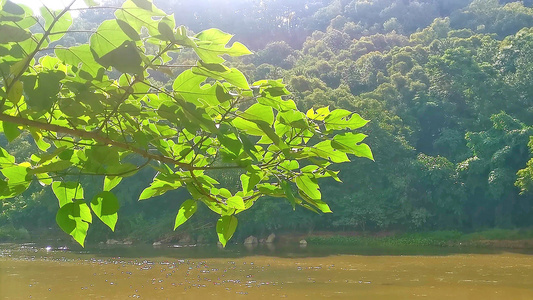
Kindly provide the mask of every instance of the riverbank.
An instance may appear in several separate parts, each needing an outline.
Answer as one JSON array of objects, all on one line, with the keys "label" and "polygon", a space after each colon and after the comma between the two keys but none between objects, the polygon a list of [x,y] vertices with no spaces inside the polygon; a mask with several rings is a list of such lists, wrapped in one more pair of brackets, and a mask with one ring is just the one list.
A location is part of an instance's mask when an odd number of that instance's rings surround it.
[{"label": "riverbank", "polygon": [[[366,246],[371,247],[424,246],[449,247],[479,247],[521,249],[533,249],[533,228],[525,228],[521,229],[494,229],[472,232],[448,231],[434,231],[411,233],[387,231],[368,233],[370,232],[348,231],[337,232],[333,231],[315,231],[310,233],[294,232],[274,232],[276,236],[273,243],[283,245],[298,244],[303,240],[310,245]],[[88,244],[98,244],[102,243],[113,244],[153,244],[180,244],[184,245],[203,244],[216,244],[216,237],[180,235],[172,234],[173,235],[155,236],[149,238],[139,239],[134,236],[122,236],[110,235],[107,241],[90,240]],[[35,236],[41,241],[52,241],[68,243],[72,240],[59,230],[49,229],[39,233],[29,232],[23,228],[18,229],[11,226],[0,227],[0,242],[12,242],[16,243],[29,242],[36,242]],[[230,244],[242,244],[247,237],[243,236],[231,239]],[[265,241],[270,233],[264,236],[256,235],[257,241]]]},{"label": "riverbank", "polygon": [[362,246],[383,247],[406,246],[429,246],[452,247],[464,246],[469,247],[483,247],[504,248],[527,249],[533,249],[533,229],[492,229],[483,231],[469,233],[465,233],[457,231],[436,231],[420,233],[390,233],[362,234],[355,232],[345,232],[340,234],[332,232],[319,232],[298,238],[305,239],[307,243],[317,245],[345,245]]}]

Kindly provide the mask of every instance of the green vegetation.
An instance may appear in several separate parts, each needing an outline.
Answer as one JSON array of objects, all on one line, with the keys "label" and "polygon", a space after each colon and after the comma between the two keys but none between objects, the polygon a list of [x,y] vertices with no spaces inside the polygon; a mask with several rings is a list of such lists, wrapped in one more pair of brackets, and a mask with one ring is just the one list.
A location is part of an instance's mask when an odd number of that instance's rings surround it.
[{"label": "green vegetation", "polygon": [[[310,244],[325,245],[373,246],[385,247],[406,246],[437,246],[441,247],[452,246],[486,246],[486,241],[528,241],[533,240],[533,229],[517,229],[513,230],[505,229],[491,229],[467,234],[456,231],[439,231],[419,233],[407,233],[381,237],[371,236],[312,236],[305,238]],[[502,246],[508,246],[508,244],[502,243]]]},{"label": "green vegetation", "polygon": [[462,234],[456,231],[435,231],[437,232],[425,233],[411,233],[395,235],[383,237],[361,236],[336,236],[328,237],[312,236],[305,239],[311,244],[325,244],[342,245],[365,246],[382,246],[386,247],[403,246],[448,246],[454,244],[461,238]]},{"label": "green vegetation", "polygon": [[22,228],[17,229],[12,226],[7,225],[9,226],[4,226],[0,227],[0,242],[25,241],[31,240],[30,239],[30,235],[28,231],[26,229]]},{"label": "green vegetation", "polygon": [[[459,0],[447,1],[347,0],[325,1],[204,1],[200,4],[181,1],[153,1],[191,29],[174,26],[173,19],[145,0],[135,0],[116,10],[88,9],[72,20],[71,31],[57,41],[47,40],[26,11],[22,29],[10,29],[20,41],[4,42],[0,61],[5,74],[19,70],[19,82],[3,76],[3,114],[75,130],[69,136],[82,130],[91,134],[70,141],[41,127],[26,131],[32,123],[3,122],[2,151],[17,158],[17,168],[1,173],[13,182],[28,175],[26,161],[30,169],[60,175],[52,189],[26,183],[3,191],[13,197],[1,201],[0,225],[26,229],[31,233],[54,226],[58,203],[72,202],[71,192],[83,187],[85,203],[75,224],[88,224],[91,209],[104,223],[93,222],[87,231],[89,240],[102,241],[109,239],[151,241],[217,240],[217,235],[224,241],[233,234],[238,241],[250,235],[264,237],[273,232],[359,232],[365,234],[388,231],[405,233],[402,241],[435,244],[453,242],[455,232],[491,232],[491,228],[502,228],[500,239],[509,239],[533,225],[533,1]],[[30,68],[17,70],[25,56],[17,45],[33,47],[29,35],[43,41],[42,48],[55,48],[55,55],[48,50],[37,51]],[[143,3],[146,16],[159,13],[160,20],[131,21],[127,11]],[[367,146],[359,142],[367,135],[365,141],[372,149],[373,160],[347,161],[347,154],[371,157]],[[226,48],[231,36],[212,27],[237,34],[236,39],[251,47],[253,55],[240,43]],[[117,172],[125,177],[114,188],[116,178],[97,176],[106,172]],[[117,51],[106,45],[107,34],[117,39]],[[90,69],[71,55],[91,60]],[[126,145],[141,151],[101,145]],[[427,236],[419,232],[437,232],[444,237]],[[3,15],[2,25],[14,21]],[[317,179],[329,175],[318,188]],[[50,156],[41,153],[48,143]],[[42,85],[59,80],[63,85]],[[187,170],[191,166],[213,170]],[[362,114],[346,118],[353,110]],[[93,174],[79,178],[78,172]],[[55,31],[52,40],[64,33]],[[318,210],[319,215],[302,207]]]}]

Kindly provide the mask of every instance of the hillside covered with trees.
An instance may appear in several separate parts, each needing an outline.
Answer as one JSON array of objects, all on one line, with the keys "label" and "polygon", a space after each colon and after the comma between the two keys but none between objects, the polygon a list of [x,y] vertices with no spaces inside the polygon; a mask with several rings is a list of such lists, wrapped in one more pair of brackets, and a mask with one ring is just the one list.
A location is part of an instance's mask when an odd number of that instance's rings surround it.
[{"label": "hillside covered with trees", "polygon": [[[331,1],[309,0],[288,1],[270,0],[214,0],[197,2],[154,0],[155,4],[165,11],[175,13],[176,20],[194,33],[213,27],[236,35],[234,39],[250,47],[254,55],[228,58],[228,64],[243,71],[249,81],[282,78],[298,108],[303,111],[323,106],[354,111],[371,122],[359,130],[368,136],[365,141],[372,149],[374,161],[359,159],[338,166],[340,183],[330,178],[321,185],[322,199],[331,206],[332,214],[315,213],[278,198],[265,199],[240,215],[236,237],[241,239],[251,234],[265,236],[272,232],[347,231],[401,231],[456,230],[468,232],[491,228],[527,228],[533,225],[533,1],[461,0],[440,1],[418,0],[339,0]],[[154,176],[154,170],[144,170],[126,179],[114,191],[122,204],[115,234],[102,224],[93,224],[88,235],[88,240],[127,239],[143,241],[192,239],[217,240],[214,231],[218,217],[203,206],[198,207],[198,213],[174,232],[172,226],[181,203],[190,197],[186,190],[173,191],[152,199],[138,201],[140,194]],[[2,201],[0,207],[0,239],[34,236],[56,227],[57,201],[51,190],[34,183],[25,194]],[[73,46],[87,41],[89,34],[81,31],[95,29],[104,20],[113,16],[111,11],[88,10],[75,17],[72,29],[80,31],[64,38],[63,46]],[[36,146],[23,135],[9,142],[10,137],[1,136],[0,145],[18,157],[30,157]],[[177,69],[171,72],[154,74],[153,85],[169,86],[182,70]],[[227,186],[240,186],[239,174],[230,170],[214,170]],[[195,60],[193,53],[185,51],[176,57],[180,64],[188,65]],[[83,178],[86,191],[93,185],[101,185],[102,177]]]}]

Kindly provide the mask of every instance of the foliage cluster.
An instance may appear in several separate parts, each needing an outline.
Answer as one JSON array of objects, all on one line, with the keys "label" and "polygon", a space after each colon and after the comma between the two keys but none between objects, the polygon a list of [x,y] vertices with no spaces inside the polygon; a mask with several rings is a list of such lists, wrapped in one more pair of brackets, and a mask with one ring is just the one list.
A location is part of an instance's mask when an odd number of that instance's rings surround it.
[{"label": "foliage cluster", "polygon": [[472,233],[464,233],[457,231],[449,230],[420,233],[406,233],[382,237],[364,236],[312,236],[305,239],[310,243],[320,245],[336,245],[357,246],[380,247],[417,246],[436,246],[440,247],[461,245],[470,246],[483,245],[483,242],[492,240],[499,241],[508,241],[531,240],[533,237],[533,230],[521,229],[496,229],[484,230]]}]

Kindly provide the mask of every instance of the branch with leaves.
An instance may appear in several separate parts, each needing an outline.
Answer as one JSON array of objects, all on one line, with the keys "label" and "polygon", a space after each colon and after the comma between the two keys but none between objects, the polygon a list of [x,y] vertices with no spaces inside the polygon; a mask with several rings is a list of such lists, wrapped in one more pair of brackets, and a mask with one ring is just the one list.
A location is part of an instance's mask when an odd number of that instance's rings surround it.
[{"label": "branch with leaves", "polygon": [[[40,9],[44,24],[27,7],[8,1],[0,1],[0,119],[4,135],[11,142],[24,131],[29,132],[39,151],[25,162],[0,147],[0,199],[10,198],[22,194],[34,180],[51,187],[59,202],[56,220],[59,226],[83,246],[93,214],[113,230],[118,220],[119,201],[112,191],[124,178],[148,167],[156,170],[158,174],[138,198],[144,200],[184,187],[190,192],[191,199],[184,201],[178,211],[175,229],[186,221],[196,212],[199,201],[221,216],[216,228],[221,243],[225,245],[237,227],[237,214],[249,208],[262,196],[285,197],[294,206],[302,206],[317,212],[331,212],[328,206],[322,199],[317,179],[328,177],[338,180],[337,173],[329,168],[334,164],[349,161],[348,154],[372,159],[370,148],[362,142],[366,135],[352,132],[368,122],[348,110],[321,108],[304,113],[299,111],[283,83],[278,80],[262,80],[249,84],[242,72],[224,65],[224,55],[239,56],[252,54],[245,46],[237,42],[227,45],[233,36],[216,29],[208,29],[190,37],[185,27],[177,27],[173,15],[166,14],[147,0],[129,0],[115,10],[115,19],[103,21],[86,44],[69,47],[60,46],[61,38],[68,33],[73,21],[69,11],[72,4],[59,11]],[[100,192],[92,199],[85,199],[81,181],[71,181],[67,174],[105,175]],[[211,171],[230,168],[240,172],[240,189],[232,190],[221,186]],[[149,80],[153,72],[171,73],[177,66],[187,68],[176,76],[170,90],[155,86]],[[179,52],[191,48],[199,58],[194,66],[179,64]],[[54,50],[53,54],[36,57],[43,49]],[[37,24],[45,33],[34,33],[29,29]],[[132,161],[143,161],[136,166]]]}]

